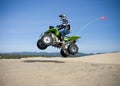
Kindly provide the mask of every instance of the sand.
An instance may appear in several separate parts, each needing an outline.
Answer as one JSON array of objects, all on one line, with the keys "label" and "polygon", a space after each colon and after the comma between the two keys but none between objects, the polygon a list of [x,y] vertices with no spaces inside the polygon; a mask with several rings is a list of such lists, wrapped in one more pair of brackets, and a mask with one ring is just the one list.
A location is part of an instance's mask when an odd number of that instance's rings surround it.
[{"label": "sand", "polygon": [[89,56],[81,57],[65,58],[57,57],[49,58],[37,57],[17,59],[0,59],[0,86],[120,86],[120,53],[112,53],[110,54],[102,54]]}]

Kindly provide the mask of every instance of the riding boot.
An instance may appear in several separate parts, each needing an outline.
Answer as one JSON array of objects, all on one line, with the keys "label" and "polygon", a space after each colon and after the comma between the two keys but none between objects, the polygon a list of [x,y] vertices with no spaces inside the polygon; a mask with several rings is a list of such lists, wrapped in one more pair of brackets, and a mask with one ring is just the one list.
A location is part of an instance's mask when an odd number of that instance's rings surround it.
[{"label": "riding boot", "polygon": [[64,37],[60,32],[60,34],[59,38],[61,42],[64,41]]},{"label": "riding boot", "polygon": [[60,40],[61,42],[64,41],[64,36],[60,36]]}]

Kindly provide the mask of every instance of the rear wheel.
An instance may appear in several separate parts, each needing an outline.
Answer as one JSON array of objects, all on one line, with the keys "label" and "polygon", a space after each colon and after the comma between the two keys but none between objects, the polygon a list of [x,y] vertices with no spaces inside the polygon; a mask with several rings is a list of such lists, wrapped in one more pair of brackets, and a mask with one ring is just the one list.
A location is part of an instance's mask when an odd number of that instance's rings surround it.
[{"label": "rear wheel", "polygon": [[41,41],[41,40],[40,38],[37,42],[37,47],[42,50],[46,49],[48,47],[44,45]]},{"label": "rear wheel", "polygon": [[70,55],[67,49],[61,49],[60,54],[64,57],[68,57]]},{"label": "rear wheel", "polygon": [[53,41],[52,37],[50,36],[52,35],[46,34],[48,35],[44,35],[41,39],[42,43],[46,46],[52,45]]},{"label": "rear wheel", "polygon": [[78,48],[76,44],[72,44],[68,46],[68,50],[70,54],[74,55],[78,53]]}]

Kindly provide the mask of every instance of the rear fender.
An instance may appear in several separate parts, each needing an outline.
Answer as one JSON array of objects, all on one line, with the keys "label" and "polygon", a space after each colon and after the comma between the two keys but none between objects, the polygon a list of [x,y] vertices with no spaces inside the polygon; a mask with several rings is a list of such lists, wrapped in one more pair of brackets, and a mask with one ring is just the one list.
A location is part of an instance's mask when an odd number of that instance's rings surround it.
[{"label": "rear fender", "polygon": [[75,41],[81,37],[79,36],[71,36],[69,37],[65,37],[64,40],[67,41]]}]

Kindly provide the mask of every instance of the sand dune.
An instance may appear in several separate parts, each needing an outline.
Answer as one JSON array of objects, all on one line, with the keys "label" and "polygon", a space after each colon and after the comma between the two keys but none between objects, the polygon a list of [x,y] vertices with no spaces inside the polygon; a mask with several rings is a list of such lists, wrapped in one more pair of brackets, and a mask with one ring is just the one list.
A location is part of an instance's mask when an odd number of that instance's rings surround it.
[{"label": "sand dune", "polygon": [[0,86],[120,86],[120,53],[113,53],[109,54],[102,54],[90,56],[81,57],[69,58],[60,58],[62,57],[48,58],[39,57],[16,59],[0,59]]}]

